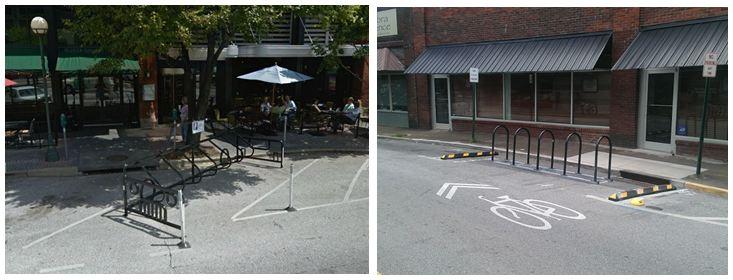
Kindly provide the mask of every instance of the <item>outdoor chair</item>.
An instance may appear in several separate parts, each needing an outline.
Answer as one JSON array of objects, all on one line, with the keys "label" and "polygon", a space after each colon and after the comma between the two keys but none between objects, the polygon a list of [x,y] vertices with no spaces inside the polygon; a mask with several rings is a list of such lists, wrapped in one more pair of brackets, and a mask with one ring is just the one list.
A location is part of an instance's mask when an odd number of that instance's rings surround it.
[{"label": "outdoor chair", "polygon": [[328,126],[329,121],[328,116],[321,114],[317,111],[311,107],[304,107],[298,111],[298,120],[300,128],[299,134],[302,134],[305,128],[315,128],[317,134],[321,134],[320,129],[323,127]]}]

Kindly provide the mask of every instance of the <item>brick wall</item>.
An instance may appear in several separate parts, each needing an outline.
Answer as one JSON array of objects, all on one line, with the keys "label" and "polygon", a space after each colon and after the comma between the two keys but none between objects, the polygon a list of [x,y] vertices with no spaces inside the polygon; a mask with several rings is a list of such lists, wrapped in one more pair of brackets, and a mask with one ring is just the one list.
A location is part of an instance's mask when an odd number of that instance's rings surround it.
[{"label": "brick wall", "polygon": [[[726,145],[714,144],[706,142],[705,141],[703,149],[703,157],[710,158],[727,162],[728,159],[727,154],[728,146]],[[698,142],[694,141],[676,140],[676,148],[677,154],[682,155],[693,156],[697,156]]]},{"label": "brick wall", "polygon": [[727,7],[690,8],[678,7],[670,8],[672,7],[650,7],[646,8],[641,8],[640,17],[640,22],[642,26],[654,25],[678,21],[692,20],[702,18],[721,16],[727,15]]}]

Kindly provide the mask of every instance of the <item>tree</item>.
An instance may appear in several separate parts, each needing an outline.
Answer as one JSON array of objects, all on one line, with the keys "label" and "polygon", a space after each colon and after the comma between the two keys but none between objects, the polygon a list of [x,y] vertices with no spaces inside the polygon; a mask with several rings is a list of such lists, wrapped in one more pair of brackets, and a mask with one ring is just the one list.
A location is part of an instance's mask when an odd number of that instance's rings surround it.
[{"label": "tree", "polygon": [[[204,117],[208,108],[209,90],[217,60],[222,52],[230,43],[235,33],[242,33],[249,42],[255,42],[262,34],[266,34],[273,26],[274,21],[287,13],[306,15],[320,19],[323,27],[331,31],[332,39],[321,45],[313,45],[314,53],[325,58],[320,70],[341,67],[347,70],[338,56],[344,53],[341,46],[350,45],[358,47],[354,57],[364,57],[368,51],[365,43],[368,39],[368,6],[74,6],[75,17],[65,22],[84,44],[92,45],[119,58],[139,57],[157,54],[167,54],[170,48],[180,48],[184,67],[184,94],[188,96],[195,113],[194,118],[199,119]],[[206,61],[200,75],[200,90],[198,99],[194,101],[193,78],[188,50],[191,48],[194,37],[202,35],[205,39],[207,50]]]}]

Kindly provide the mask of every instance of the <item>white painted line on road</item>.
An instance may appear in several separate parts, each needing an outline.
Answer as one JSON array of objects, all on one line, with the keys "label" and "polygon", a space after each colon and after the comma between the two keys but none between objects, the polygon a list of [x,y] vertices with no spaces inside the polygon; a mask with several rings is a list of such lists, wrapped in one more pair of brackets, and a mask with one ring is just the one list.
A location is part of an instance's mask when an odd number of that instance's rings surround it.
[{"label": "white painted line on road", "polygon": [[432,160],[444,162],[457,163],[463,163],[481,161],[487,161],[491,160],[487,158],[470,159],[468,158],[464,158],[445,160],[441,159],[438,157],[433,157],[422,155],[416,155],[419,157]]},{"label": "white painted line on road", "polygon": [[[368,196],[363,198],[357,199],[344,202],[338,202],[318,205],[305,207],[301,208],[298,208],[296,212],[291,212],[294,213],[300,212],[302,211],[312,209],[322,208],[324,207],[335,206],[368,200]],[[239,218],[233,219],[234,222],[252,219],[282,214],[292,213],[284,210],[281,210],[270,213],[256,215]]]},{"label": "white painted line on road", "polygon": [[358,170],[357,172],[350,183],[349,187],[346,194],[345,195],[343,201],[344,202],[348,201],[349,198],[353,190],[353,188],[355,185],[357,179],[362,172],[363,171],[365,170],[368,164],[368,157]]},{"label": "white painted line on road", "polygon": [[39,273],[44,273],[55,272],[73,269],[80,268],[84,267],[86,265],[83,263],[79,264],[77,264],[62,266],[44,269],[39,270]]},{"label": "white painted line on road", "polygon": [[[288,179],[284,181],[273,189],[262,196],[232,216],[230,219],[234,221],[237,217],[238,216],[252,207],[276,191],[280,188],[284,186],[288,183],[290,179],[288,177]],[[308,168],[317,162],[320,159],[315,159],[310,163],[294,174],[293,173],[293,178],[297,177],[299,175]]]},{"label": "white painted line on road", "polygon": [[608,199],[598,197],[591,195],[586,195],[587,198],[593,199],[613,205],[624,207],[632,209],[661,215],[665,215],[683,219],[685,219],[705,223],[721,226],[728,227],[727,223],[721,223],[712,221],[710,220],[728,219],[721,217],[694,217],[686,216],[678,214],[663,212],[656,210],[652,210],[635,206],[625,204],[621,204],[607,200]]},{"label": "white painted line on road", "polygon": [[24,249],[26,249],[53,236],[64,231],[69,229],[90,219],[100,215],[106,212],[108,212],[116,208],[115,206],[110,206],[98,212],[83,219],[73,223],[52,233],[38,239],[34,241],[29,244],[22,247]]},{"label": "white painted line on road", "polygon": [[445,198],[450,200],[455,193],[458,188],[463,188],[486,189],[501,189],[499,188],[490,186],[492,185],[480,184],[473,184],[453,183],[445,183],[436,194],[436,195],[441,196],[446,191],[448,187],[452,187],[448,193]]}]

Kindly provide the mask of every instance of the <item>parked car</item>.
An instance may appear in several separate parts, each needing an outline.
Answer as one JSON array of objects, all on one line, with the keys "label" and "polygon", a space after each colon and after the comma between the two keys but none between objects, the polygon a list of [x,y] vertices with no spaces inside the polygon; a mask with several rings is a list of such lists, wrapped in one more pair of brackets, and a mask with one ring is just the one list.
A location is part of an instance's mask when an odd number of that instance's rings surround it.
[{"label": "parked car", "polygon": [[[38,96],[36,98],[36,90],[34,86],[20,86],[18,87],[13,87],[10,89],[9,96],[5,96],[7,101],[18,102],[35,102],[36,100],[40,101],[44,101],[44,92],[42,88],[39,88],[37,91]],[[51,89],[48,89],[49,102],[53,102]]]}]

